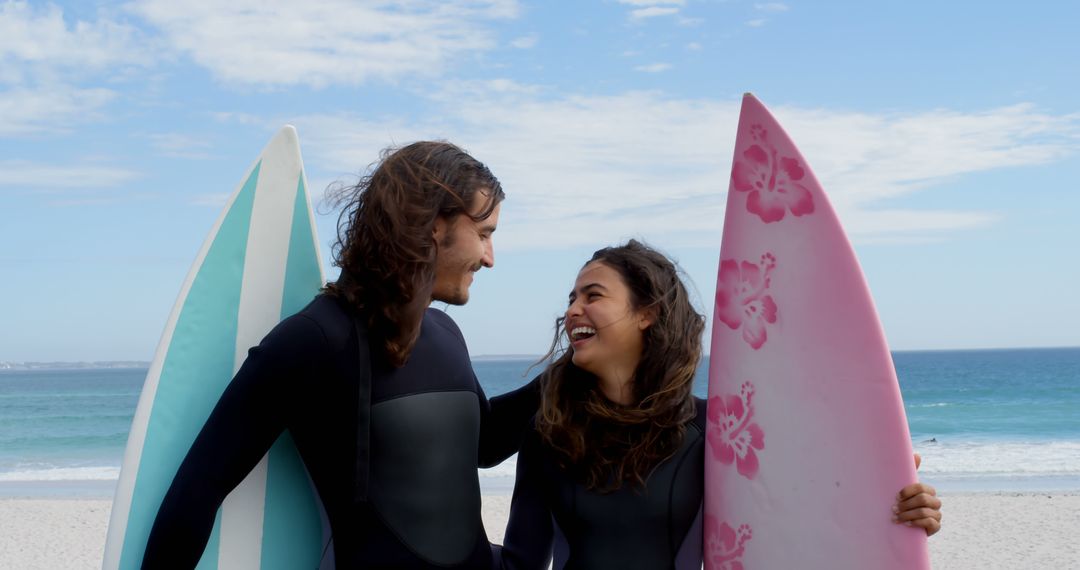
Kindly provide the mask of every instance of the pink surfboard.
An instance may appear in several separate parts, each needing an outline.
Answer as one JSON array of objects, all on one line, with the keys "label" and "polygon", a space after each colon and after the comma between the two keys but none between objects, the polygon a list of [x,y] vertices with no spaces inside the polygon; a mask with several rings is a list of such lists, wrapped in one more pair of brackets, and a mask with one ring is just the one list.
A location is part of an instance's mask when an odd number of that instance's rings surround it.
[{"label": "pink surfboard", "polygon": [[756,97],[746,93],[742,103],[723,233],[710,358],[704,537],[705,569],[929,569],[925,531],[892,523],[892,509],[897,491],[916,480],[908,428],[892,359],[866,283],[853,250],[817,179],[786,133]]}]

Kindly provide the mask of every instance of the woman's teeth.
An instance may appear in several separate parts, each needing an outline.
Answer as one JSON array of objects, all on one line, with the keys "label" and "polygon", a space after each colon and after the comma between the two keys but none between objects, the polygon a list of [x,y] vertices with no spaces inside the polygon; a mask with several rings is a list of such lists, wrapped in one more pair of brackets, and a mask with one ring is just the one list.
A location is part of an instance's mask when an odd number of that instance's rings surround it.
[{"label": "woman's teeth", "polygon": [[570,330],[570,337],[572,341],[575,341],[594,336],[596,332],[595,328],[584,326],[580,326]]}]

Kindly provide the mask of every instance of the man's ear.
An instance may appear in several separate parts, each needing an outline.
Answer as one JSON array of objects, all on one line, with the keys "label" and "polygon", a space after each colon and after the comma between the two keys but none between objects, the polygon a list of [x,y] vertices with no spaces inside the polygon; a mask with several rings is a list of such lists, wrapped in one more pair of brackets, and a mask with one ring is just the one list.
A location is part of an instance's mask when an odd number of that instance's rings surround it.
[{"label": "man's ear", "polygon": [[436,216],[432,229],[432,233],[435,243],[439,243],[444,236],[445,236],[449,226],[447,219],[442,216]]}]

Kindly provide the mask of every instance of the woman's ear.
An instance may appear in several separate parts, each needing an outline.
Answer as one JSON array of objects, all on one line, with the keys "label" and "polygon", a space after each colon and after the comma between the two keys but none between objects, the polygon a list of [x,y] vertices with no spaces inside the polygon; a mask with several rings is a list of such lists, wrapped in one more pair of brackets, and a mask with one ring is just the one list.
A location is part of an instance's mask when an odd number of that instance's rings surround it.
[{"label": "woman's ear", "polygon": [[644,331],[650,327],[655,320],[655,308],[651,308],[645,310],[639,311],[639,317],[638,324],[639,330]]}]

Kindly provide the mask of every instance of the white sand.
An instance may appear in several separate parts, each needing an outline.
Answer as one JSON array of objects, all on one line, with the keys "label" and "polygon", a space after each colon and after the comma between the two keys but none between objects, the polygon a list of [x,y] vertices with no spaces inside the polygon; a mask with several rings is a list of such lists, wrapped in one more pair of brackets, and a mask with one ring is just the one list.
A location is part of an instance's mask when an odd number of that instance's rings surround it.
[{"label": "white sand", "polygon": [[943,529],[929,540],[932,566],[937,570],[998,569],[1080,569],[1080,493],[1047,492],[1043,493],[942,493]]},{"label": "white sand", "polygon": [[112,501],[95,499],[0,499],[0,569],[88,569],[101,568],[105,539]]},{"label": "white sand", "polygon": [[[959,493],[943,494],[944,529],[930,540],[931,560],[936,570],[1043,568],[1051,569],[1080,568],[1080,493]],[[0,499],[0,568],[37,569],[100,569],[110,508],[110,501],[85,499]],[[484,523],[492,542],[501,542],[509,509],[509,495],[489,495],[484,497]]]}]

